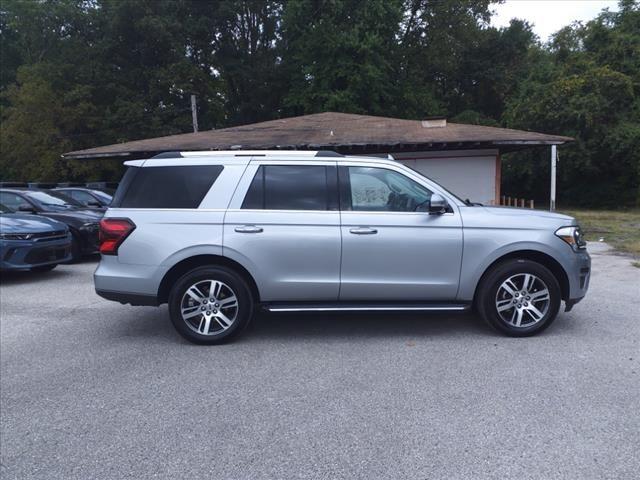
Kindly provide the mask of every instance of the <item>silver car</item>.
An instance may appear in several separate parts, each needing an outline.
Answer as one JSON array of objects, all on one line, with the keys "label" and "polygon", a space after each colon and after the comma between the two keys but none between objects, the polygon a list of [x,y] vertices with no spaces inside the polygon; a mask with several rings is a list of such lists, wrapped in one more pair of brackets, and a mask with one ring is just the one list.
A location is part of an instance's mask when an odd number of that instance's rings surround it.
[{"label": "silver car", "polygon": [[463,201],[436,183],[392,159],[344,156],[332,152],[268,151],[164,153],[148,160],[127,161],[128,169],[101,224],[101,261],[94,275],[96,292],[104,298],[134,305],[159,305],[168,302],[171,320],[180,334],[194,343],[213,344],[231,340],[245,329],[258,307],[274,312],[391,311],[462,311],[474,308],[491,327],[510,336],[530,336],[551,325],[563,300],[567,311],[587,294],[591,263],[577,221],[568,216],[542,211],[481,206]]}]

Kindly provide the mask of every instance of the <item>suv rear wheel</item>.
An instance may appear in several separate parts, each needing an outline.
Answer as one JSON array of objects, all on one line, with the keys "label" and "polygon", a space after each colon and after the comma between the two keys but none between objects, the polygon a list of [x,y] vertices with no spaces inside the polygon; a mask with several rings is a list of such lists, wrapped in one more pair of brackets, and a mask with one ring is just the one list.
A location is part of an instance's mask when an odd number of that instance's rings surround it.
[{"label": "suv rear wheel", "polygon": [[171,320],[178,332],[189,341],[200,344],[217,344],[229,341],[241,333],[249,323],[253,313],[253,300],[249,288],[244,280],[232,270],[222,267],[208,266],[194,269],[181,277],[174,286],[169,295],[169,308]]},{"label": "suv rear wheel", "polygon": [[478,311],[484,320],[495,329],[510,336],[520,337],[533,335],[547,328],[556,318],[561,303],[561,292],[558,282],[552,273],[544,266],[532,261],[521,259],[515,259],[501,263],[488,272],[482,281],[478,295],[477,303]]}]

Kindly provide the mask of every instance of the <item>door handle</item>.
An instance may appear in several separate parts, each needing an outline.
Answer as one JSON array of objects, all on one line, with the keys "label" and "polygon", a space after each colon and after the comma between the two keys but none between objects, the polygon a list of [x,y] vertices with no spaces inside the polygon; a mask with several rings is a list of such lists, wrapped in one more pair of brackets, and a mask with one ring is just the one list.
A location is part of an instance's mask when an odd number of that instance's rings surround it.
[{"label": "door handle", "polygon": [[366,235],[377,234],[377,229],[368,227],[355,227],[357,228],[352,228],[350,229],[350,233],[358,235]]},{"label": "door handle", "polygon": [[263,228],[257,226],[251,225],[245,225],[243,226],[239,226],[234,228],[235,232],[242,233],[259,233],[263,232]]}]

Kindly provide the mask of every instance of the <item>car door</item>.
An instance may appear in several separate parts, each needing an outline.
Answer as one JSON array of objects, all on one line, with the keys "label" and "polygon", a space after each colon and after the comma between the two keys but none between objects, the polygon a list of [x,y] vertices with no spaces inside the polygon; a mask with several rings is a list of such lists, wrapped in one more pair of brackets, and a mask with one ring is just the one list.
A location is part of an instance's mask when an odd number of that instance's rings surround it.
[{"label": "car door", "polygon": [[455,299],[458,287],[462,255],[462,227],[460,215],[454,204],[447,213],[432,216],[427,212],[432,190],[416,178],[410,178],[405,171],[388,166],[344,165],[339,167],[342,241],[341,279],[340,300],[419,301],[450,301]]},{"label": "car door", "polygon": [[251,162],[238,186],[224,220],[223,254],[245,266],[256,280],[262,301],[333,301],[338,300],[341,244],[337,186],[337,170],[335,162],[319,161],[305,161],[304,166],[287,161],[278,162],[264,160]]}]

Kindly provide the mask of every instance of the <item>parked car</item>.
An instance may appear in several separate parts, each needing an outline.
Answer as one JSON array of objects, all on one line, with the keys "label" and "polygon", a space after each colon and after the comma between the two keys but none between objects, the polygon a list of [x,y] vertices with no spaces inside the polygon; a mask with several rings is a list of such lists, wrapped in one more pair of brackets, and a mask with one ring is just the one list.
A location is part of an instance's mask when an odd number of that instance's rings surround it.
[{"label": "parked car", "polygon": [[34,214],[62,222],[68,226],[72,237],[72,260],[77,261],[84,255],[97,253],[99,249],[98,236],[99,222],[105,212],[84,208],[81,204],[61,193],[49,191],[16,188],[12,189],[2,188],[0,192],[0,202],[17,212]]},{"label": "parked car", "polygon": [[68,228],[65,224],[40,216],[16,213],[4,205],[0,204],[0,270],[29,270],[37,272],[45,272],[53,269],[59,264],[71,260],[71,235]]},{"label": "parked car", "polygon": [[391,159],[342,156],[331,152],[252,152],[234,151],[164,154],[152,159],[126,162],[129,167],[101,224],[101,261],[94,275],[96,293],[108,299],[135,305],[169,304],[170,317],[178,332],[192,342],[210,344],[224,342],[238,335],[248,324],[257,307],[276,312],[388,311],[462,311],[474,308],[493,328],[512,336],[534,335],[551,325],[563,300],[567,311],[584,297],[589,285],[590,257],[575,218],[545,211],[480,206],[463,201],[433,181]]},{"label": "parked car", "polygon": [[80,187],[61,187],[53,189],[54,191],[62,193],[70,197],[87,208],[98,209],[104,211],[108,207],[112,200],[112,195],[111,195],[99,190]]}]

